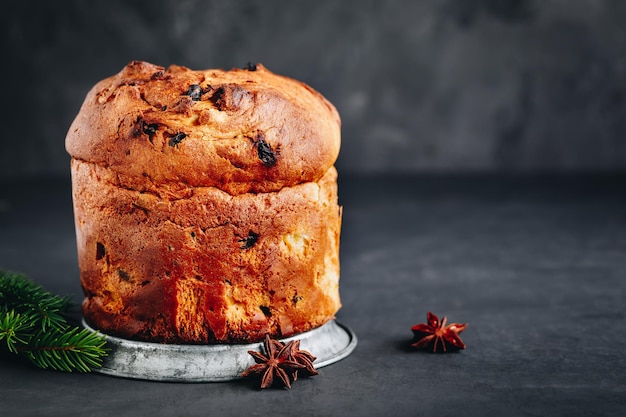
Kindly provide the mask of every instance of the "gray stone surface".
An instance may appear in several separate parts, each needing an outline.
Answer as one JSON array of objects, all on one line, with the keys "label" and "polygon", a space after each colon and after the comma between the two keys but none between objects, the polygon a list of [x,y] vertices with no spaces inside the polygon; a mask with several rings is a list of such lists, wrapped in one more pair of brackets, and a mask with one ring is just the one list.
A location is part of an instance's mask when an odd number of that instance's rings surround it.
[{"label": "gray stone surface", "polygon": [[173,63],[199,68],[244,66],[248,61],[261,62],[273,71],[308,82],[336,104],[343,118],[343,147],[338,166],[344,172],[490,171],[494,172],[579,171],[625,170],[626,166],[626,24],[626,2],[611,0],[534,1],[530,0],[486,0],[294,1],[282,0],[221,2],[198,0],[153,0],[132,1],[108,0],[55,2],[26,0],[3,3],[0,22],[3,62],[0,73],[4,81],[3,146],[0,155],[0,178],[68,174],[68,159],[64,152],[63,138],[88,89],[97,81],[120,70],[129,60],[142,59],[166,66]]},{"label": "gray stone surface", "polygon": [[[291,391],[276,389],[260,391],[249,381],[195,384],[163,383],[114,378],[97,374],[67,374],[40,370],[7,354],[0,354],[0,407],[6,416],[177,416],[442,416],[626,416],[625,298],[626,242],[626,178],[543,178],[529,179],[424,177],[344,178],[340,184],[344,216],[341,287],[343,307],[337,318],[354,330],[359,340],[356,350],[345,359],[320,370],[320,376],[296,381]],[[73,294],[80,300],[69,187],[67,182],[2,184],[0,220],[0,267],[19,270],[57,294]],[[470,325],[462,335],[468,349],[446,356],[409,350],[412,324],[425,321],[427,310]]]}]

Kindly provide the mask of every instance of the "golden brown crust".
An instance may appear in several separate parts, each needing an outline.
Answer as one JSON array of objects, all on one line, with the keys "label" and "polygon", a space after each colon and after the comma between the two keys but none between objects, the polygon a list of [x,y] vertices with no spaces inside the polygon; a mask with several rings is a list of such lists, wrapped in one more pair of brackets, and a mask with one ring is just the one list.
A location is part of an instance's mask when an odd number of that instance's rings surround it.
[{"label": "golden brown crust", "polygon": [[331,319],[339,308],[339,238],[341,215],[337,202],[336,170],[332,166],[319,181],[284,188],[278,192],[232,195],[213,187],[196,188],[188,191],[189,198],[173,199],[122,187],[116,174],[98,165],[72,160],[73,189],[81,282],[86,296],[83,306],[84,317],[102,331],[127,338],[176,343],[248,342],[262,339],[266,333],[279,337],[307,331]]},{"label": "golden brown crust", "polygon": [[104,332],[126,338],[173,343],[233,343],[259,341],[268,333],[274,337],[287,336],[313,329],[332,319],[339,308],[339,237],[342,213],[337,203],[337,174],[333,165],[339,152],[340,124],[336,109],[312,88],[289,78],[277,76],[259,65],[253,70],[217,70],[195,71],[175,66],[166,69],[143,62],[132,62],[118,74],[98,83],[88,94],[65,140],[70,156],[79,266],[84,293],[83,314],[88,322]]},{"label": "golden brown crust", "polygon": [[123,176],[135,179],[144,177],[157,184],[170,184],[174,187],[214,186],[234,195],[249,192],[269,192],[300,183],[318,180],[335,162],[340,148],[340,121],[336,109],[317,92],[300,82],[274,74],[258,64],[255,71],[241,69],[193,71],[184,67],[172,66],[167,69],[144,62],[133,61],[118,74],[96,84],[88,94],[67,135],[66,148],[73,158],[104,166]]}]

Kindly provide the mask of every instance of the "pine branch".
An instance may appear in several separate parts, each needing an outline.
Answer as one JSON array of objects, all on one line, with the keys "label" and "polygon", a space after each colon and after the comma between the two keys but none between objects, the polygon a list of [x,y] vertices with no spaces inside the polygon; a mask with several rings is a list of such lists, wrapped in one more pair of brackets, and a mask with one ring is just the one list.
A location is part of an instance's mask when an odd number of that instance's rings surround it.
[{"label": "pine branch", "polygon": [[0,341],[4,340],[9,352],[23,355],[40,368],[71,372],[72,371],[88,372],[93,368],[101,366],[103,358],[107,355],[106,341],[103,335],[92,331],[69,326],[63,314],[70,309],[70,297],[59,297],[48,292],[22,275],[0,271]]},{"label": "pine branch", "polygon": [[28,345],[18,347],[18,351],[24,353],[36,365],[44,369],[49,368],[69,372],[76,370],[83,372],[88,372],[94,367],[100,367],[102,363],[102,358],[106,355],[105,340],[102,336],[86,329],[73,328],[67,329],[62,333],[52,332],[39,332],[31,339]]},{"label": "pine branch", "polygon": [[58,329],[64,328],[65,320],[61,313],[68,311],[70,303],[70,297],[60,297],[45,291],[42,287],[27,279],[21,275],[0,270],[0,304],[4,305],[8,309],[12,309],[32,320],[34,325],[40,325],[43,331],[50,327]]},{"label": "pine branch", "polygon": [[3,311],[1,310],[0,311],[0,341],[5,340],[7,347],[10,352],[17,353],[19,345],[27,344],[31,336],[32,322],[27,318],[26,318],[12,310],[8,311]]}]

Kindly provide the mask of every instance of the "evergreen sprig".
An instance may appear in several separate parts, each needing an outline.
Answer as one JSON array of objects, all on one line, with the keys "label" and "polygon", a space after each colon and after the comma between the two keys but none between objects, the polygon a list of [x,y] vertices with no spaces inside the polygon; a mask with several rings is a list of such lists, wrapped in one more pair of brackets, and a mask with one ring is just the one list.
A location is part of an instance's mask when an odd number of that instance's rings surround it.
[{"label": "evergreen sprig", "polygon": [[32,335],[31,331],[32,327],[32,322],[25,317],[12,310],[5,312],[0,312],[0,341],[5,340],[7,347],[10,352],[17,353],[19,345],[26,345]]},{"label": "evergreen sprig", "polygon": [[31,339],[32,343],[17,350],[24,353],[30,360],[42,368],[47,368],[69,372],[76,370],[83,372],[88,372],[94,367],[100,367],[105,342],[102,336],[87,329],[74,328],[67,328],[64,332],[39,332]]},{"label": "evergreen sprig", "polygon": [[14,273],[0,271],[0,300],[3,306],[9,310],[14,310],[28,318],[34,324],[41,327],[44,332],[49,328],[60,330],[66,325],[66,321],[62,314],[68,310],[70,303],[69,297],[62,298],[45,291],[42,287],[27,279],[24,276]]},{"label": "evergreen sprig", "polygon": [[105,337],[96,332],[70,326],[64,316],[70,306],[70,298],[57,296],[46,291],[40,286],[29,280],[23,275],[0,270],[0,341],[10,352],[22,355],[41,368],[70,372],[74,371],[87,372],[102,365],[102,360],[107,354]]}]

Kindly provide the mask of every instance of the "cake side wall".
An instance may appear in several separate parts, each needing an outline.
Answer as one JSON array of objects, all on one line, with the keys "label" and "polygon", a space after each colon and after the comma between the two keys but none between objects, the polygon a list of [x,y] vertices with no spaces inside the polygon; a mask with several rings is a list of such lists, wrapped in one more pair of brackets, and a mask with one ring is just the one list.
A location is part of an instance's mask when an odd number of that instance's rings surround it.
[{"label": "cake side wall", "polygon": [[339,248],[340,210],[337,203],[336,169],[332,168],[317,182],[308,182],[274,192],[232,196],[213,187],[190,188],[183,198],[169,198],[167,191],[162,194],[138,191],[124,187],[117,174],[101,166],[73,160],[72,168],[79,265],[85,297],[83,312],[88,322],[104,332],[127,338],[178,343],[248,342],[262,339],[266,333],[276,336],[287,336],[315,328],[333,318],[339,308]]}]

